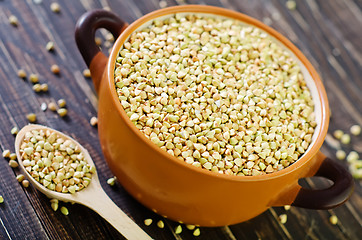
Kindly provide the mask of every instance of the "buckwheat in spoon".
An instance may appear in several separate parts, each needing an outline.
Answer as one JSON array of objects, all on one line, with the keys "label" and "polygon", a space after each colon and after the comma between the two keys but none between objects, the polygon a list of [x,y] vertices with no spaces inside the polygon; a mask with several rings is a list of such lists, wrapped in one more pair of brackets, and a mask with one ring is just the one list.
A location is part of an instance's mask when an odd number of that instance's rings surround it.
[{"label": "buckwheat in spoon", "polygon": [[136,239],[143,240],[152,238],[146,233],[119,208],[107,195],[101,187],[94,164],[88,152],[76,141],[70,137],[56,130],[40,125],[35,125],[31,124],[22,128],[17,135],[15,142],[15,148],[21,171],[26,175],[31,183],[40,191],[50,198],[54,198],[66,202],[72,202],[84,205],[95,211],[106,220],[124,236],[128,239]]}]

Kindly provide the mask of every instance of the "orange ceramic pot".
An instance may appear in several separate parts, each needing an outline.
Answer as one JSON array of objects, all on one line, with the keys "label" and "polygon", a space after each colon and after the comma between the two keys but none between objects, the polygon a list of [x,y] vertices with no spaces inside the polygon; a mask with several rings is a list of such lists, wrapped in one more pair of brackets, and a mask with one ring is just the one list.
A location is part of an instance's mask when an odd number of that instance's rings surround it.
[{"label": "orange ceramic pot", "polygon": [[[204,226],[218,226],[234,224],[253,218],[273,206],[291,205],[315,209],[322,209],[331,208],[341,204],[347,200],[353,191],[353,181],[351,176],[342,165],[325,157],[319,150],[326,136],[329,120],[329,109],[326,93],[321,81],[312,65],[300,51],[289,41],[275,30],[252,18],[238,12],[216,7],[195,5],[188,5],[161,9],[148,14],[137,20],[129,26],[112,13],[101,10],[97,10],[84,14],[78,22],[76,30],[76,38],[79,50],[90,69],[96,90],[99,96],[98,125],[100,141],[104,155],[110,168],[128,192],[136,199],[149,208],[162,215],[177,221]],[[311,145],[304,155],[296,162],[285,169],[270,174],[258,176],[229,176],[212,172],[189,165],[170,155],[156,146],[139,131],[129,119],[120,103],[115,89],[114,78],[115,62],[120,49],[131,33],[144,24],[157,18],[176,13],[204,13],[236,19],[261,29],[274,37],[276,41],[285,46],[299,62],[315,103],[315,111],[318,124]],[[93,41],[95,32],[99,28],[107,28],[117,39],[108,58],[102,53]],[[330,188],[321,190],[311,190],[302,188],[298,183],[299,179],[317,175],[325,177],[335,182]]]}]

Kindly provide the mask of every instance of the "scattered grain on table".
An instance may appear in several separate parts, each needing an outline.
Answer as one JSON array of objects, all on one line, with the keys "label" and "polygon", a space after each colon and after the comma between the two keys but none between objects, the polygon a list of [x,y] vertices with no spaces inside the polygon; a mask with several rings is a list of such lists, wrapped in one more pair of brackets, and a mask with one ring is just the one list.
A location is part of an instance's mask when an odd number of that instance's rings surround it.
[{"label": "scattered grain on table", "polygon": [[32,123],[36,122],[37,118],[35,113],[30,113],[26,115],[27,120],[31,123]]},{"label": "scattered grain on table", "polygon": [[91,77],[91,73],[89,69],[84,69],[83,72],[83,76],[87,78],[90,78]]},{"label": "scattered grain on table", "polygon": [[347,162],[351,163],[357,161],[359,158],[359,154],[355,151],[351,151],[347,156],[346,161],[347,159]]},{"label": "scattered grain on table", "polygon": [[14,127],[11,129],[11,133],[12,135],[16,135],[17,134],[19,130],[18,127],[14,126],[16,127]]},{"label": "scattered grain on table", "polygon": [[41,84],[40,88],[42,92],[47,92],[49,88],[47,83],[42,83],[44,84]]},{"label": "scattered grain on table", "polygon": [[10,150],[6,149],[2,152],[2,156],[5,158],[9,158],[11,153]]},{"label": "scattered grain on table", "polygon": [[150,226],[152,224],[153,220],[151,219],[146,219],[145,218],[144,223],[146,226]]},{"label": "scattered grain on table", "polygon": [[17,157],[16,153],[11,153],[9,157],[11,161],[12,160],[16,160],[17,158]]},{"label": "scattered grain on table", "polygon": [[269,25],[269,26],[273,23],[272,19],[268,17],[264,17],[262,20],[264,24]]},{"label": "scattered grain on table", "polygon": [[17,73],[18,77],[24,79],[28,76],[27,75],[24,69],[19,69]]},{"label": "scattered grain on table", "polygon": [[52,102],[49,102],[51,103],[48,103],[48,109],[55,112],[56,110],[57,112],[57,107],[56,103]]},{"label": "scattered grain on table", "polygon": [[50,52],[54,50],[55,47],[54,42],[50,41],[46,44],[46,50]]},{"label": "scattered grain on table", "polygon": [[64,206],[63,205],[60,209],[61,213],[64,215],[68,215],[69,214],[69,210]]},{"label": "scattered grain on table", "polygon": [[191,224],[187,224],[186,227],[186,228],[190,230],[194,230],[196,226]]},{"label": "scattered grain on table", "polygon": [[57,211],[59,205],[57,204],[59,203],[51,203],[51,209],[52,207],[53,211]]},{"label": "scattered grain on table", "polygon": [[157,226],[162,229],[163,227],[164,229],[164,222],[161,220],[160,219],[157,223]]},{"label": "scattered grain on table", "polygon": [[46,111],[47,109],[47,105],[44,101],[43,104],[42,102],[40,107],[42,111]]},{"label": "scattered grain on table", "polygon": [[66,100],[64,99],[59,99],[57,102],[58,106],[61,108],[62,108],[66,107]]},{"label": "scattered grain on table", "polygon": [[15,27],[19,26],[18,25],[18,20],[16,16],[14,15],[10,15],[8,19],[9,23]]},{"label": "scattered grain on table", "polygon": [[20,174],[16,176],[16,178],[19,183],[23,181],[25,178],[26,177],[22,174]]},{"label": "scattered grain on table", "polygon": [[37,92],[41,92],[41,84],[37,83],[32,86],[33,91],[39,93]]},{"label": "scattered grain on table", "polygon": [[97,46],[100,46],[102,43],[102,39],[99,37],[95,37],[95,42]]},{"label": "scattered grain on table", "polygon": [[60,73],[60,69],[58,65],[57,64],[53,64],[51,67],[51,72],[57,75]]},{"label": "scattered grain on table", "polygon": [[114,42],[114,38],[113,34],[109,33],[108,34],[107,33],[105,37],[106,39],[106,40],[110,42]]},{"label": "scattered grain on table", "polygon": [[25,179],[25,180],[22,181],[22,186],[26,188],[29,187],[30,183],[29,181]]},{"label": "scattered grain on table", "polygon": [[61,10],[61,8],[59,4],[55,2],[51,3],[50,7],[51,11],[55,13],[59,13]]},{"label": "scattered grain on table", "polygon": [[9,162],[9,166],[12,168],[17,168],[19,166],[17,162],[14,160],[10,160]]},{"label": "scattered grain on table", "polygon": [[90,122],[91,126],[96,126],[98,123],[98,118],[94,116],[90,119]]},{"label": "scattered grain on table", "polygon": [[336,225],[338,223],[338,219],[336,215],[331,215],[333,216],[330,216],[329,220],[331,224]]},{"label": "scattered grain on table", "polygon": [[333,133],[333,135],[335,138],[340,140],[342,137],[344,133],[342,130],[337,129],[337,131],[336,129]]},{"label": "scattered grain on table", "polygon": [[67,115],[68,111],[66,108],[59,108],[57,111],[58,115],[61,117],[65,117]]},{"label": "scattered grain on table", "polygon": [[181,234],[182,230],[182,226],[180,225],[178,225],[175,229],[175,234]]},{"label": "scattered grain on table", "polygon": [[104,47],[107,48],[111,48],[112,44],[113,43],[109,41],[105,41],[104,43]]},{"label": "scattered grain on table", "polygon": [[114,186],[116,182],[116,177],[112,177],[108,179],[107,180],[107,184],[111,186]]},{"label": "scattered grain on table", "polygon": [[289,205],[285,205],[284,208],[286,211],[290,210],[291,206]]},{"label": "scattered grain on table", "polygon": [[351,134],[355,135],[356,136],[360,135],[361,131],[361,127],[358,125],[355,125],[351,126],[350,130]]},{"label": "scattered grain on table", "polygon": [[164,8],[167,7],[168,4],[167,3],[165,0],[161,0],[160,2],[159,0],[159,6],[160,8]]},{"label": "scattered grain on table", "polygon": [[51,206],[51,208],[54,210],[52,211],[57,211],[59,204],[59,200],[57,199],[52,199],[50,200]]},{"label": "scattered grain on table", "polygon": [[288,0],[285,4],[288,9],[291,10],[295,10],[297,6],[296,2],[293,0]]},{"label": "scattered grain on table", "polygon": [[336,154],[336,158],[339,160],[341,160],[345,159],[346,155],[345,151],[340,149],[341,150],[337,150]]},{"label": "scattered grain on table", "polygon": [[362,160],[358,160],[356,161],[351,163],[349,167],[349,170],[352,175],[355,179],[361,179],[362,177]]},{"label": "scattered grain on table", "polygon": [[340,140],[342,144],[346,144],[345,145],[350,143],[351,139],[349,134],[344,134],[342,135]]},{"label": "scattered grain on table", "polygon": [[279,215],[279,221],[281,224],[285,224],[287,221],[287,215],[286,214],[283,214]]},{"label": "scattered grain on table", "polygon": [[197,228],[193,231],[193,235],[196,236],[200,236],[200,232],[201,234],[200,229],[201,228]]},{"label": "scattered grain on table", "polygon": [[37,74],[31,73],[33,74],[30,74],[29,78],[30,82],[34,83],[34,84],[39,82],[39,78]]}]

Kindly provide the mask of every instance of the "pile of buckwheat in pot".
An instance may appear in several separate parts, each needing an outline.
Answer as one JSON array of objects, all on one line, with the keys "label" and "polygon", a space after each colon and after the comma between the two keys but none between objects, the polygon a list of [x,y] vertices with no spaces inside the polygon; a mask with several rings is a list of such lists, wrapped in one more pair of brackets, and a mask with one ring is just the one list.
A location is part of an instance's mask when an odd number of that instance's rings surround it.
[{"label": "pile of buckwheat in pot", "polygon": [[196,14],[177,14],[162,20],[154,20],[151,25],[133,33],[120,50],[115,69],[115,83],[120,102],[130,119],[140,131],[155,144],[168,153],[191,165],[224,174],[253,176],[274,172],[285,168],[296,161],[306,150],[310,144],[316,125],[313,100],[297,62],[292,57],[290,53],[263,31],[232,19]]}]

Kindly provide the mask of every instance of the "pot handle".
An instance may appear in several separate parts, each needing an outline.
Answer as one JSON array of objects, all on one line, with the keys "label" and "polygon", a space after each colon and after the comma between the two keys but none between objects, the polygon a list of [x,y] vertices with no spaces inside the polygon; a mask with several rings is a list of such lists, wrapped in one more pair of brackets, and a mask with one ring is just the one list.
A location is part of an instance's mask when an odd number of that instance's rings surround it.
[{"label": "pot handle", "polygon": [[320,167],[314,176],[320,176],[328,179],[333,181],[333,185],[326,189],[317,190],[302,188],[298,192],[297,196],[292,204],[294,206],[306,208],[311,209],[328,209],[336,207],[342,204],[348,200],[352,193],[354,188],[354,183],[353,179],[351,175],[345,167],[341,164],[323,155],[325,158]]},{"label": "pot handle", "polygon": [[120,35],[120,34],[128,25],[127,23],[111,12],[104,10],[98,9],[87,12],[80,17],[76,25],[75,30],[75,39],[79,50],[85,62],[89,68],[91,73],[95,88],[98,93],[99,84],[103,74],[105,68],[107,63],[107,57],[101,52],[100,48],[96,45],[95,40],[95,34],[97,29],[104,28],[111,32],[115,39]]}]

